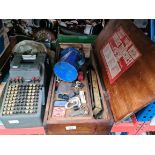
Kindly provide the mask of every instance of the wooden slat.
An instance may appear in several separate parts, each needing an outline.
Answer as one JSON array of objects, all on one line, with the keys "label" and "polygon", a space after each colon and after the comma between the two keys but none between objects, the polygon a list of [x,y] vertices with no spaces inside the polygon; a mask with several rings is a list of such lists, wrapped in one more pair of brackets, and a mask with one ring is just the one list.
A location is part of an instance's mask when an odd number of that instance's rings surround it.
[{"label": "wooden slat", "polygon": [[101,102],[99,89],[96,75],[95,71],[91,70],[92,83],[93,87],[93,94],[94,92],[93,96],[94,94],[95,108],[93,110],[93,114],[96,116],[102,109],[102,104],[101,106],[102,103]]},{"label": "wooden slat", "polygon": [[[100,67],[106,88],[109,95],[110,104],[113,115],[116,122],[134,113],[150,103],[151,101],[155,99],[155,49],[153,45],[151,43],[148,37],[144,35],[142,31],[137,28],[130,20],[111,20],[100,34],[97,39],[96,44],[96,52],[99,59]],[[136,46],[142,54],[142,55],[136,62],[111,85],[110,85],[108,77],[103,64],[103,56],[100,51],[104,47],[108,40],[116,30],[116,29],[121,26],[122,26],[125,31]]]}]

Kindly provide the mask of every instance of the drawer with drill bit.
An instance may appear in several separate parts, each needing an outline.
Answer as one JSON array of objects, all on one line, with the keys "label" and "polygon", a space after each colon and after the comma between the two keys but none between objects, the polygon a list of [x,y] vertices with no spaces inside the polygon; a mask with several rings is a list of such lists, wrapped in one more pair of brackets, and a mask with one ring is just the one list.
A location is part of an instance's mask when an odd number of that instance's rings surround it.
[{"label": "drawer with drill bit", "polygon": [[[53,102],[50,104],[52,104],[52,108],[51,112],[52,118],[50,118],[56,120],[61,120],[66,119],[64,120],[77,119],[91,119],[93,116],[92,109],[90,103],[90,96],[89,94],[87,80],[85,80],[81,82],[78,81],[71,83],[66,82],[62,81],[56,81],[56,83],[57,87],[55,88]],[[79,87],[76,86],[78,85]]]},{"label": "drawer with drill bit", "polygon": [[[47,130],[48,134],[88,134],[97,133],[101,132],[101,128],[105,127],[107,123],[106,121],[108,118],[108,111],[104,95],[103,89],[101,85],[101,81],[99,75],[93,53],[91,53],[89,58],[85,56],[85,62],[78,71],[76,78],[72,79],[75,71],[67,73],[68,62],[64,66],[64,62],[58,62],[55,66],[55,76],[52,77],[50,86],[49,91],[47,103],[47,111],[45,115],[46,122],[47,126]],[[69,49],[70,50],[76,50],[73,48]],[[76,66],[78,64],[72,64]],[[63,72],[61,70],[64,68]],[[69,70],[71,69],[69,66]]]}]

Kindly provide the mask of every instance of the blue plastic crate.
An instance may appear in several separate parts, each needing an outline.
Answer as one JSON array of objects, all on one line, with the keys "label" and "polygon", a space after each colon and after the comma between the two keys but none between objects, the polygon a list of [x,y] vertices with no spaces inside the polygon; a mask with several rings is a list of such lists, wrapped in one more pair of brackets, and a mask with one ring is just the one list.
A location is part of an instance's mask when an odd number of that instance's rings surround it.
[{"label": "blue plastic crate", "polygon": [[142,122],[146,122],[151,121],[151,120],[155,115],[155,101],[152,102],[147,106],[141,110],[136,113],[136,115],[137,121]]}]

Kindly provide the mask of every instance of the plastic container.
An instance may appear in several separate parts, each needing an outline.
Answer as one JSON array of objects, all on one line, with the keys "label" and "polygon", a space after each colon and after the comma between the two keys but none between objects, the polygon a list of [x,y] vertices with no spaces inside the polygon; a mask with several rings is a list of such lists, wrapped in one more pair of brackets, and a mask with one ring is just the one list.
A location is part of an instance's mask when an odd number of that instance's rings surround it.
[{"label": "plastic container", "polygon": [[54,72],[58,78],[62,80],[67,82],[71,82],[77,79],[78,73],[78,69],[79,69],[82,64],[83,66],[84,61],[84,57],[77,49],[73,48],[67,48],[60,53],[60,58],[59,62],[56,63],[54,67]]}]

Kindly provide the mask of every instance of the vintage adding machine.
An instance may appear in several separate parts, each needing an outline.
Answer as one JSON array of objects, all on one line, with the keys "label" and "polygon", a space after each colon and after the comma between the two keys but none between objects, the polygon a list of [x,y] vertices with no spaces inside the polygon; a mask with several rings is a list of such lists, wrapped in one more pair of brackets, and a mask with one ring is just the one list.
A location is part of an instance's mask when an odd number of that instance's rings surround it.
[{"label": "vintage adding machine", "polygon": [[33,127],[42,126],[43,106],[45,103],[45,71],[45,67],[46,53],[40,52],[31,54],[30,52],[26,52],[26,54],[24,53],[15,53],[12,61],[10,65],[9,79],[6,86],[3,96],[2,104],[0,114],[0,119],[6,128],[18,128]]}]

